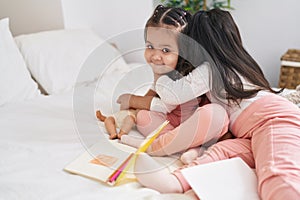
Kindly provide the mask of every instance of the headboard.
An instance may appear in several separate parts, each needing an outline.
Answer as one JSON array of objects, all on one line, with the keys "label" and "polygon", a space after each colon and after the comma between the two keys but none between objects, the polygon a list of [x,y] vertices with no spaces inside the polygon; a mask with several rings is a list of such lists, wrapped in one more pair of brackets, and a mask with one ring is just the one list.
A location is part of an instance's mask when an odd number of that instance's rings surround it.
[{"label": "headboard", "polygon": [[65,29],[82,28],[91,28],[103,38],[107,39],[111,42],[116,44],[120,51],[123,53],[126,60],[132,62],[144,62],[142,47],[144,47],[143,28],[147,20],[153,11],[153,0],[141,0],[119,1],[91,0],[61,0],[63,13],[64,25]]}]

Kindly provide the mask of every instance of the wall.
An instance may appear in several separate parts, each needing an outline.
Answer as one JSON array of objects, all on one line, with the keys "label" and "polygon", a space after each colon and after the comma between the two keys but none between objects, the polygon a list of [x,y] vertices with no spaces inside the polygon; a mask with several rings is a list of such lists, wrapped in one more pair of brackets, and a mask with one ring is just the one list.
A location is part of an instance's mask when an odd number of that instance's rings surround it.
[{"label": "wall", "polygon": [[62,4],[65,28],[90,28],[99,34],[102,38],[107,39],[118,47],[127,61],[136,62],[144,62],[143,54],[144,50],[144,44],[143,31],[146,21],[153,11],[153,4],[152,0],[141,0],[119,1],[93,0],[62,0]]},{"label": "wall", "polygon": [[14,35],[37,32],[46,30],[59,29],[63,28],[63,21],[60,0],[0,0],[0,19],[6,17],[10,17],[10,27],[13,34]]},{"label": "wall", "polygon": [[240,29],[245,47],[261,66],[267,78],[273,86],[278,86],[278,83],[280,71],[280,57],[290,48],[295,48],[300,49],[300,14],[299,10],[300,6],[300,1],[298,0],[272,1],[274,0],[231,0],[232,4],[235,9],[232,13]]}]

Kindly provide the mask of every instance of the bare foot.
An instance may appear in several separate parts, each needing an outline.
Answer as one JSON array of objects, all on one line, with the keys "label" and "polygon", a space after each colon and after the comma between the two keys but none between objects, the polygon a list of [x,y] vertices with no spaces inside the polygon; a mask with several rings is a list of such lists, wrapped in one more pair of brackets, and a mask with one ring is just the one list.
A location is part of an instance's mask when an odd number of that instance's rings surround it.
[{"label": "bare foot", "polygon": [[119,138],[117,139],[121,139],[122,135],[127,135],[127,133],[121,130],[120,131],[117,137]]},{"label": "bare foot", "polygon": [[114,140],[112,139],[117,139],[118,137],[117,133],[113,133],[112,135],[111,133],[109,139]]},{"label": "bare foot", "polygon": [[102,116],[102,114],[98,109],[96,112],[96,116],[99,120],[103,122],[106,118],[103,114]]},{"label": "bare foot", "polygon": [[189,164],[198,157],[202,155],[205,149],[202,147],[197,147],[189,149],[181,155],[180,160],[185,164]]}]

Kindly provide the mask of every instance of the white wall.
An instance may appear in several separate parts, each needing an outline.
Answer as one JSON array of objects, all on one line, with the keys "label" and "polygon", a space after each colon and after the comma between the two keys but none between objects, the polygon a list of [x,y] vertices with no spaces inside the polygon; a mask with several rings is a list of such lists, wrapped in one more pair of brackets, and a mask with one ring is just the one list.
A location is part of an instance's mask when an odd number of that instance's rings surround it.
[{"label": "white wall", "polygon": [[235,10],[231,11],[239,27],[245,46],[248,51],[256,60],[262,68],[267,78],[273,86],[278,86],[278,83],[280,71],[280,57],[290,48],[295,48],[300,49],[300,0],[294,0],[276,1],[272,0],[231,0],[232,4]]},{"label": "white wall", "polygon": [[109,42],[115,43],[120,50],[124,53],[124,57],[128,61],[144,62],[143,54],[144,50],[144,46],[143,30],[147,19],[149,18],[153,11],[153,4],[152,0],[141,0],[119,1],[95,0],[62,0],[62,4],[65,28],[69,29],[78,28],[91,28],[99,34],[102,38],[111,40]]},{"label": "white wall", "polygon": [[16,35],[35,32],[55,29],[59,29],[63,28],[63,23],[61,5],[60,0],[0,0],[0,19],[6,17],[10,17],[10,27],[13,35]]}]

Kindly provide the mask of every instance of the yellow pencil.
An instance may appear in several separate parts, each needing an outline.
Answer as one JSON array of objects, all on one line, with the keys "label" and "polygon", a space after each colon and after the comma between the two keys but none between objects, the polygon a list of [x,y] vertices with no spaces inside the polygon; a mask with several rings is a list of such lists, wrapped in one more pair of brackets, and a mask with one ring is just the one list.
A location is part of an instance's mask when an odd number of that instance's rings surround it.
[{"label": "yellow pencil", "polygon": [[148,135],[141,145],[140,146],[136,152],[136,154],[143,152],[145,152],[152,143],[156,138],[169,122],[167,119],[157,130],[153,132],[153,134]]},{"label": "yellow pencil", "polygon": [[[147,149],[152,143],[169,122],[167,119],[163,124],[158,127],[152,134],[148,135],[144,141],[142,143],[139,148],[135,151],[134,156],[131,157],[129,161],[124,165],[126,165],[125,168],[123,168],[121,172],[114,180],[110,180],[110,182],[112,182],[116,183],[120,182],[126,173],[133,164],[135,161],[138,154],[146,151]],[[119,168],[116,170],[120,170]]]}]

